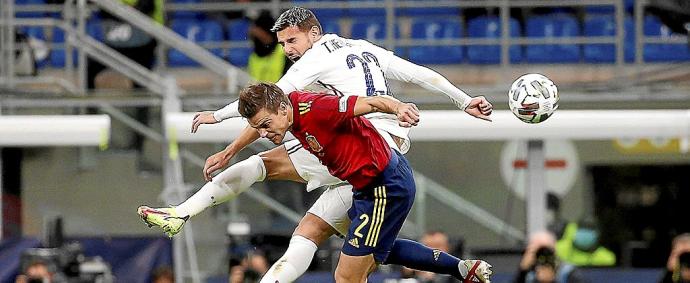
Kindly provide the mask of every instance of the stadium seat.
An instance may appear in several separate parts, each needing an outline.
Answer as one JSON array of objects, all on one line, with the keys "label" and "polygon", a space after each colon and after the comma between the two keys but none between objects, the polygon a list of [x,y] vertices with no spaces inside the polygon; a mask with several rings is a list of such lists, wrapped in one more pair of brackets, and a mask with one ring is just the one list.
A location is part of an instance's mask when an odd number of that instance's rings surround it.
[{"label": "stadium seat", "polygon": [[[248,20],[236,20],[228,23],[228,38],[231,42],[236,43],[245,41],[249,40],[248,31],[249,27],[251,24]],[[229,55],[228,59],[231,64],[242,67],[247,65],[249,57],[252,52],[252,47],[238,47],[236,48],[231,48],[229,51]]]},{"label": "stadium seat", "polygon": [[674,34],[669,28],[662,24],[656,16],[646,16],[644,23],[644,32],[645,36],[660,37],[663,39],[676,38],[684,38],[683,43],[678,44],[666,43],[653,43],[645,44],[644,49],[644,60],[647,62],[659,62],[682,61],[686,61],[690,60],[690,48],[687,42],[687,35]]},{"label": "stadium seat", "polygon": [[322,28],[324,33],[329,33],[340,34],[340,25],[338,21],[336,20],[327,20],[325,21],[320,21]]},{"label": "stadium seat", "polygon": [[[171,16],[172,21],[180,20],[204,19],[204,15],[202,12],[194,11],[174,11],[170,14]],[[175,4],[193,4],[198,3],[201,1],[197,0],[172,0],[171,2]]]},{"label": "stadium seat", "polygon": [[613,15],[615,12],[615,6],[611,5],[605,5],[603,6],[600,5],[596,6],[585,6],[585,12],[590,15],[595,14],[600,14]]},{"label": "stadium seat", "polygon": [[[15,15],[18,18],[38,18],[46,16],[47,15],[43,12],[16,12]],[[16,6],[29,5],[41,5],[45,4],[45,0],[15,0],[15,9],[19,7]]]},{"label": "stadium seat", "polygon": [[[528,19],[526,26],[526,34],[528,38],[554,38],[580,36],[580,27],[575,17],[568,14],[558,14],[554,15],[540,16]],[[528,62],[535,63],[561,63],[578,62],[580,59],[580,46],[575,44],[541,44],[539,45],[530,45],[526,46],[526,58]]]},{"label": "stadium seat", "polygon": [[[51,66],[56,67],[65,67],[66,57],[66,45],[59,49],[54,48],[50,50],[50,62]],[[52,40],[53,44],[65,44],[65,32],[61,28],[55,27],[52,32]],[[101,33],[96,33],[96,30],[101,30],[95,24],[91,23],[87,25],[87,32],[93,37],[94,37]],[[77,61],[77,52],[76,48],[73,48],[73,63],[76,67]],[[92,31],[95,34],[91,34]],[[102,39],[102,35],[101,37],[98,39]]]},{"label": "stadium seat", "polygon": [[348,9],[349,15],[356,18],[360,18],[385,17],[386,13],[385,8],[381,7],[382,8],[357,8],[358,2],[377,2],[383,5],[384,1],[382,0],[350,0],[348,1],[352,8]]},{"label": "stadium seat", "polygon": [[[470,38],[501,38],[501,30],[500,19],[497,17],[490,17],[483,16],[472,19],[468,24],[468,34]],[[495,64],[500,63],[500,59],[501,49],[499,45],[476,45],[467,47],[467,53],[469,62],[475,64]],[[514,63],[522,60],[522,47],[515,45],[510,47],[509,51],[510,61]],[[510,28],[510,33],[511,37],[520,37],[520,26],[516,19],[511,18],[509,22]]]},{"label": "stadium seat", "polygon": [[[368,19],[360,18],[353,21],[351,28],[351,38],[356,39],[365,39],[373,43],[381,45],[386,38],[386,26],[385,19]],[[397,56],[405,57],[405,48],[396,48],[395,52]],[[394,36],[396,39],[400,37],[400,33],[397,24],[394,27]]]},{"label": "stadium seat", "polygon": [[[171,27],[175,32],[196,43],[213,42],[218,42],[223,40],[223,35],[221,25],[214,21],[177,20],[172,23]],[[175,49],[169,50],[169,66],[198,66],[198,64],[194,61]],[[214,55],[221,57],[223,51],[219,48],[214,48],[210,50]]]},{"label": "stadium seat", "polygon": [[[412,24],[412,30],[411,35],[412,39],[459,39],[462,35],[462,24],[459,20],[449,19],[429,20],[431,19],[415,19]],[[464,47],[460,46],[413,46],[409,48],[409,59],[415,63],[424,64],[455,64],[460,63],[463,59],[463,51]]]},{"label": "stadium seat", "polygon": [[[614,36],[616,32],[615,17],[612,15],[601,15],[596,14],[585,17],[584,28],[584,36]],[[583,47],[583,53],[584,61],[590,63],[615,63],[616,51],[614,44],[585,44]],[[634,62],[635,42],[634,24],[631,17],[626,17],[624,23],[625,34],[624,43],[624,60],[627,62]]]},{"label": "stadium seat", "polygon": [[[459,7],[417,7],[415,8],[399,8],[396,12],[396,16],[417,16],[421,17],[428,16],[455,16],[459,17],[462,11]],[[418,0],[417,3],[435,4],[433,2],[439,2],[439,0]]]},{"label": "stadium seat", "polygon": [[625,8],[628,13],[632,13],[634,9],[635,3],[636,0],[624,0],[624,4]]}]

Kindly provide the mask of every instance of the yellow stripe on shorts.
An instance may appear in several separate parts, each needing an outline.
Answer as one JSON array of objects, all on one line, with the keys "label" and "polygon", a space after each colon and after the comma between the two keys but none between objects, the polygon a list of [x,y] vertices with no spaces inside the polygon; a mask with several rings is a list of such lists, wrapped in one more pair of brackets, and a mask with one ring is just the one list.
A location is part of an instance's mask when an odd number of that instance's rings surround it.
[{"label": "yellow stripe on shorts", "polygon": [[376,228],[375,227],[376,235],[375,233],[374,243],[377,243],[382,225],[384,220],[385,214],[385,209],[387,200],[386,197],[386,190],[385,186],[380,187],[380,192],[379,194],[381,198],[380,213],[380,219],[378,224]]},{"label": "yellow stripe on shorts", "polygon": [[386,202],[385,195],[385,187],[381,186],[374,189],[375,200],[372,220],[369,231],[366,238],[365,245],[375,247],[377,243],[380,230],[382,226],[383,220],[385,213],[385,206]]}]

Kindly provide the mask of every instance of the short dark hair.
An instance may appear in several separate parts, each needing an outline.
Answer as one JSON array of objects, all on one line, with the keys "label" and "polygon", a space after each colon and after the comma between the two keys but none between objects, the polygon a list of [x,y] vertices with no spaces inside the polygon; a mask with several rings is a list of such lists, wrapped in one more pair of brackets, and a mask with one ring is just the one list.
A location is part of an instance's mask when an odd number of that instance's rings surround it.
[{"label": "short dark hair", "polygon": [[271,29],[272,32],[277,32],[282,30],[291,26],[297,26],[301,32],[305,32],[310,30],[314,26],[318,27],[320,32],[323,33],[323,30],[320,23],[312,11],[301,7],[293,7],[286,11],[281,14]]},{"label": "short dark hair", "polygon": [[287,96],[279,87],[272,83],[263,82],[248,86],[241,91],[240,91],[238,109],[243,118],[253,118],[261,109],[265,109],[271,113],[277,113],[281,103],[285,103],[287,105],[291,105]]}]

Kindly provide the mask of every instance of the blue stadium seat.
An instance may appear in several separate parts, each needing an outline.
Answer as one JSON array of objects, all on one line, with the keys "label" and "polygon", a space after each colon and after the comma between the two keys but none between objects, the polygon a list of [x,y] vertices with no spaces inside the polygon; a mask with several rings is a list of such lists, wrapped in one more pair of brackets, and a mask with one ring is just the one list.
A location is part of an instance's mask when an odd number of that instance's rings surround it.
[{"label": "blue stadium seat", "polygon": [[624,5],[627,12],[632,13],[634,9],[635,3],[636,0],[624,0]]},{"label": "blue stadium seat", "polygon": [[[203,19],[205,15],[201,12],[195,11],[174,11],[170,14],[173,21],[178,20],[182,20]],[[177,4],[193,4],[198,3],[201,1],[197,0],[172,0],[172,3]]]},{"label": "blue stadium seat", "polygon": [[[50,52],[50,61],[52,66],[57,67],[64,67],[66,58],[65,57],[65,49],[57,49],[53,48]],[[52,42],[59,44],[65,43],[65,37],[64,32],[61,28],[55,27],[52,33]],[[73,56],[73,58],[76,58],[76,50]]]},{"label": "blue stadium seat", "polygon": [[[584,36],[614,36],[616,32],[615,17],[612,15],[590,15],[585,18],[584,27]],[[583,56],[585,62],[594,63],[610,63],[615,62],[616,50],[614,44],[587,44],[583,46]],[[632,62],[634,59],[634,40],[635,36],[634,31],[634,24],[631,17],[627,17],[624,21],[625,36],[624,41],[624,58],[626,62]]]},{"label": "blue stadium seat", "polygon": [[[449,19],[441,19],[437,20],[425,19],[415,19],[412,24],[412,30],[411,35],[412,39],[459,39],[462,35],[462,24],[459,20]],[[413,62],[421,64],[455,64],[460,63],[463,59],[463,51],[464,47],[460,46],[412,46],[409,50],[409,59]]]},{"label": "blue stadium seat", "polygon": [[[350,16],[355,17],[363,18],[370,17],[368,18],[375,17],[385,17],[386,13],[385,8],[352,8],[348,10]],[[349,4],[356,7],[358,2],[377,2],[383,4],[384,0],[348,0]]]},{"label": "blue stadium seat", "polygon": [[607,5],[601,6],[602,5],[598,6],[585,6],[585,12],[588,14],[608,14],[613,15],[615,12],[615,6],[611,5]]},{"label": "blue stadium seat", "polygon": [[[99,41],[103,41],[104,35],[99,20],[89,20],[87,23],[86,30],[87,34]],[[53,67],[64,67],[66,58],[65,55],[65,49],[50,49],[50,62]],[[59,44],[65,43],[65,36],[64,31],[60,28],[55,27],[52,32],[52,42]],[[77,61],[77,53],[76,48],[73,52],[74,65],[76,65]]]},{"label": "blue stadium seat", "polygon": [[[351,28],[351,37],[354,39],[365,39],[373,43],[381,45],[382,41],[387,37],[385,19],[376,18],[372,19],[357,18],[353,20]],[[396,48],[395,53],[399,56],[404,57],[405,52],[405,48]],[[394,30],[395,30],[394,35],[395,39],[400,38],[400,34],[399,29],[397,25],[395,25]]]},{"label": "blue stadium seat", "polygon": [[[228,39],[233,42],[240,42],[244,41],[249,40],[248,29],[251,24],[248,20],[236,20],[228,23]],[[249,57],[252,52],[252,47],[241,47],[239,48],[230,48],[228,61],[229,60],[231,64],[238,66],[247,66]]]},{"label": "blue stadium seat", "polygon": [[[171,28],[177,33],[196,43],[213,42],[218,42],[223,40],[222,28],[220,24],[214,21],[177,20],[172,23]],[[169,50],[169,66],[198,66],[198,64],[194,61],[175,49]],[[219,48],[214,48],[210,50],[216,56],[222,56],[222,50]]]},{"label": "blue stadium seat", "polygon": [[[37,18],[44,17],[46,14],[43,12],[16,12],[15,15],[18,18]],[[41,5],[45,4],[45,0],[15,0],[15,5],[20,6],[23,5]],[[15,7],[16,10],[16,6]]]},{"label": "blue stadium seat", "polygon": [[[580,35],[580,27],[575,17],[568,14],[541,16],[528,19],[526,26],[526,34],[528,38],[546,38],[571,37]],[[535,63],[557,63],[578,62],[580,59],[580,46],[575,44],[544,44],[542,45],[530,45],[526,46],[526,58],[528,62]]]},{"label": "blue stadium seat", "polygon": [[[470,38],[501,38],[501,23],[499,17],[489,17],[483,16],[472,19],[468,24],[468,34]],[[501,49],[499,45],[476,45],[467,47],[468,62],[476,64],[495,64],[500,63],[500,59]],[[510,61],[514,63],[522,60],[522,47],[515,45],[510,47],[509,51]],[[509,22],[510,34],[511,37],[520,37],[520,26],[516,19],[511,18]]]},{"label": "blue stadium seat", "polygon": [[325,21],[320,21],[322,28],[324,33],[329,33],[340,34],[340,25],[338,21],[336,20],[327,20]]},{"label": "blue stadium seat", "polygon": [[[396,12],[396,16],[421,16],[419,17],[428,16],[455,16],[459,17],[461,13],[461,9],[457,7],[419,7],[415,8],[399,8]],[[441,0],[419,0],[415,2],[422,3],[427,3],[432,4]]]},{"label": "blue stadium seat", "polygon": [[[684,40],[683,43],[677,44],[666,43],[658,44],[645,44],[644,51],[644,60],[647,62],[659,62],[682,61],[686,61],[690,60],[690,48],[688,47],[687,40]],[[644,23],[644,32],[645,36],[651,36],[665,38],[679,37],[680,38],[687,39],[687,35],[674,34],[669,28],[662,24],[656,16],[646,16]]]}]

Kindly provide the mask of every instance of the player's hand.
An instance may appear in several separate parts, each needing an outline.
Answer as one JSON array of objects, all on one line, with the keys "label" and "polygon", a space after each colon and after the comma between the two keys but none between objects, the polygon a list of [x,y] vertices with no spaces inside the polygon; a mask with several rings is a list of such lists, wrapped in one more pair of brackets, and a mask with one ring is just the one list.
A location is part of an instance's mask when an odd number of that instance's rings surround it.
[{"label": "player's hand", "polygon": [[216,171],[228,165],[229,161],[231,160],[234,155],[233,153],[226,150],[223,150],[214,154],[207,158],[204,166],[203,173],[204,179],[209,183],[212,179],[212,174]]},{"label": "player's hand", "polygon": [[465,112],[474,117],[488,121],[491,121],[490,115],[491,115],[493,108],[492,104],[482,96],[473,97],[465,110]]},{"label": "player's hand", "polygon": [[416,105],[412,103],[401,103],[398,107],[396,113],[397,117],[399,121],[399,125],[402,127],[409,127],[416,126],[419,122],[419,111]]},{"label": "player's hand", "polygon": [[194,117],[193,120],[191,131],[192,133],[196,133],[198,129],[198,127],[202,124],[214,124],[219,122],[221,121],[217,121],[213,115],[213,112],[197,112]]}]

